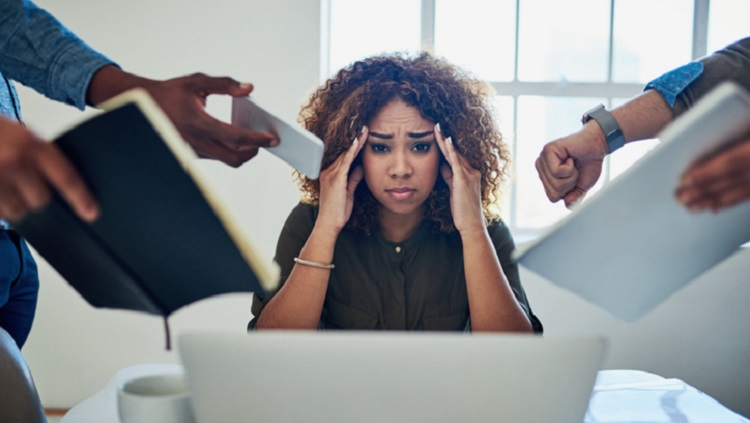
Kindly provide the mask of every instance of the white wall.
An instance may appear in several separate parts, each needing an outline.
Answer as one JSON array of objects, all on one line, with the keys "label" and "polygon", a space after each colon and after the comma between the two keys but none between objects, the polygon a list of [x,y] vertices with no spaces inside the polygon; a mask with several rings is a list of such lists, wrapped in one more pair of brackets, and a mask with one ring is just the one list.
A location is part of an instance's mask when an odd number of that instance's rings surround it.
[{"label": "white wall", "polygon": [[[226,75],[256,84],[256,94],[289,118],[294,118],[303,100],[319,79],[319,2],[307,0],[243,0],[181,1],[173,0],[116,2],[111,0],[41,0],[37,3],[47,8],[96,48],[106,53],[127,69],[153,78],[166,78],[199,71],[215,75]],[[750,416],[750,286],[747,275],[750,268],[750,249],[741,251],[681,291],[644,318],[633,324],[621,323],[573,295],[524,270],[521,275],[535,311],[544,322],[548,336],[575,334],[604,334],[610,338],[610,351],[605,367],[641,369],[665,376],[683,379],[736,410]],[[132,312],[93,309],[40,258],[42,288],[36,321],[25,352],[46,407],[71,407],[96,391],[121,367],[148,362],[177,362],[176,352],[165,352],[162,320]],[[237,170],[210,162],[202,162],[222,196],[245,218],[246,228],[270,260],[281,224],[298,197],[285,164],[264,153]],[[250,295],[239,294],[205,300],[177,312],[170,320],[174,339],[181,331],[207,328],[242,332],[249,317]],[[28,125],[46,136],[52,136],[80,117],[80,112],[41,98],[30,90],[22,89],[23,112]],[[229,103],[224,99],[209,100],[209,111],[220,119],[229,120]]]}]

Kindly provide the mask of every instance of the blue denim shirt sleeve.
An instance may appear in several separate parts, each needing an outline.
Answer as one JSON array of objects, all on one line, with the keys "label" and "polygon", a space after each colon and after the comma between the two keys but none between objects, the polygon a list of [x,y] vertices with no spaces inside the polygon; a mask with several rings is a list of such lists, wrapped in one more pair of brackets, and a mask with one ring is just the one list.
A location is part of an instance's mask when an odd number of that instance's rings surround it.
[{"label": "blue denim shirt sleeve", "polygon": [[651,81],[645,86],[644,91],[650,89],[654,89],[658,91],[668,103],[670,107],[674,107],[676,99],[689,85],[703,73],[704,65],[699,62],[691,62],[668,72]]},{"label": "blue denim shirt sleeve", "polygon": [[91,79],[96,71],[107,64],[116,64],[103,55],[93,50],[49,13],[28,0],[0,0],[0,71],[9,78],[32,88],[48,97],[82,109],[86,108],[86,93]]},{"label": "blue denim shirt sleeve", "polygon": [[17,92],[13,83],[5,78],[0,71],[0,116],[6,117],[12,119],[16,119],[21,120],[22,118]]}]

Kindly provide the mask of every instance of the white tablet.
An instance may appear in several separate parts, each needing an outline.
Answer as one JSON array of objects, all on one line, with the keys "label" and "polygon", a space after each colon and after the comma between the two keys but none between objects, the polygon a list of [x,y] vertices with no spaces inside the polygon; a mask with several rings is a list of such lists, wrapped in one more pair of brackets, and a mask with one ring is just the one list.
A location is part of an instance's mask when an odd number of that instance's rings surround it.
[{"label": "white tablet", "polygon": [[682,174],[688,165],[709,152],[750,133],[750,95],[736,84],[725,81],[659,134],[660,144],[628,170],[586,201],[539,239],[519,249],[517,257],[520,264],[550,281],[581,296],[622,320],[631,321],[638,319],[695,278],[721,261],[750,239],[750,200],[716,214],[711,212],[692,213],[675,200],[674,193]]},{"label": "white tablet", "polygon": [[232,124],[255,131],[270,132],[277,136],[280,142],[278,146],[267,148],[268,151],[285,161],[303,174],[314,179],[319,177],[324,148],[324,143],[316,136],[299,125],[281,118],[266,107],[259,104],[257,100],[249,97],[233,98],[232,107]]}]

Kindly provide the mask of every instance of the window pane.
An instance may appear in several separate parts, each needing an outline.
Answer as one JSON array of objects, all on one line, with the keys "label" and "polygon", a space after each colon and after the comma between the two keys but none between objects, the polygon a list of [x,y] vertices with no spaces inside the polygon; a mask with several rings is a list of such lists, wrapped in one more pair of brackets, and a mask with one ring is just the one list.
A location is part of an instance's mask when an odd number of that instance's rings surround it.
[{"label": "window pane", "polygon": [[472,72],[481,79],[493,81],[509,81],[513,79],[515,42],[515,0],[436,0],[435,37],[435,53],[440,55]]},{"label": "window pane", "polygon": [[421,0],[381,0],[377,2],[361,0],[331,0],[330,9],[330,27],[329,72],[333,74],[343,67],[356,60],[379,53],[406,50],[415,51],[420,49]]},{"label": "window pane", "polygon": [[669,70],[691,61],[691,46],[693,7],[693,0],[627,0],[615,2],[614,27],[613,76],[614,82],[646,82]]},{"label": "window pane", "polygon": [[746,0],[711,0],[709,12],[708,43],[708,51],[709,53],[722,48],[733,41],[750,36],[750,28],[747,23],[750,12],[750,3]]},{"label": "window pane", "polygon": [[[497,114],[496,118],[504,141],[508,146],[511,153],[511,157],[515,156],[514,147],[514,140],[513,121],[514,117],[513,98],[509,96],[495,96],[495,105]],[[500,201],[500,207],[502,218],[509,225],[511,221],[511,193],[513,178],[513,174],[511,177],[503,186]]]},{"label": "window pane", "polygon": [[516,160],[516,205],[518,212],[516,219],[516,226],[524,229],[541,228],[554,223],[567,214],[567,210],[562,202],[551,204],[547,198],[535,167],[535,162],[541,152],[543,146],[548,142],[566,135],[580,129],[580,115],[597,103],[604,103],[603,99],[583,98],[520,96],[518,104],[517,153]]},{"label": "window pane", "polygon": [[511,96],[496,96],[494,105],[496,109],[496,118],[505,143],[511,148],[511,152],[513,153],[514,136],[513,125],[514,114],[513,99]]},{"label": "window pane", "polygon": [[610,163],[610,180],[614,179],[626,171],[637,162],[651,150],[658,145],[659,141],[658,139],[651,139],[649,140],[644,140],[627,144],[620,149],[616,153],[609,157]]},{"label": "window pane", "polygon": [[518,79],[524,81],[556,81],[560,80],[602,82],[607,80],[610,1],[571,0],[563,1],[533,0],[521,0],[519,14],[519,72]]}]

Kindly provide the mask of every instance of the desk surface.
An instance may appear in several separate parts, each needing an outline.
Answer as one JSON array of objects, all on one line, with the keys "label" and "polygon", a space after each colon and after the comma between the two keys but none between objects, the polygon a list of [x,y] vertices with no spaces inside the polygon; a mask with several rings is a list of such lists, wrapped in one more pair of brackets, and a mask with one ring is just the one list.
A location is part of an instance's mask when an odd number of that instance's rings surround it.
[{"label": "desk surface", "polygon": [[[584,423],[616,423],[637,422],[641,423],[682,422],[694,421],[699,422],[725,422],[750,423],[747,419],[731,411],[709,396],[678,379],[667,379],[647,372],[635,370],[604,370],[599,372]],[[128,379],[146,375],[164,373],[183,373],[183,366],[172,364],[143,364],[124,368],[116,373],[102,389],[70,410],[62,419],[60,423],[118,423],[116,392],[118,386]]]}]

